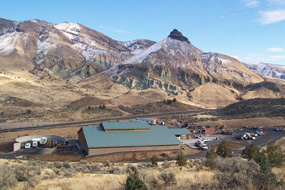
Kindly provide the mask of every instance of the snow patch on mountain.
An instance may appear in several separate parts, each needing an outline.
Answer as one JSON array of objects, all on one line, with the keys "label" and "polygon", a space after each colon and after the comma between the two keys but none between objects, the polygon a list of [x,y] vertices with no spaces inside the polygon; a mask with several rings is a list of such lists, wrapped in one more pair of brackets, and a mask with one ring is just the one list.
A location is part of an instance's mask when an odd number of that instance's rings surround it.
[{"label": "snow patch on mountain", "polygon": [[56,46],[55,44],[51,44],[50,38],[45,39],[47,40],[41,41],[38,39],[37,42],[37,50],[36,54],[44,54],[46,55],[50,49],[54,48]]},{"label": "snow patch on mountain", "polygon": [[155,52],[162,48],[163,44],[165,43],[167,39],[165,39],[161,41],[156,43],[150,47],[139,53],[135,55],[123,62],[121,63],[124,64],[138,64],[142,63],[142,61],[148,57],[152,52]]},{"label": "snow patch on mountain", "polygon": [[6,56],[10,54],[14,51],[15,47],[15,45],[19,36],[19,33],[15,32],[11,33],[7,33],[3,35],[0,36],[0,54],[1,54]]},{"label": "snow patch on mountain", "polygon": [[102,53],[108,53],[108,51],[106,50],[101,49],[97,47],[97,43],[94,41],[90,39],[84,37],[84,34],[81,33],[82,29],[80,25],[76,23],[72,23],[68,22],[70,23],[65,23],[57,24],[55,27],[63,32],[71,41],[72,47],[77,51],[84,56],[87,61],[93,58]]},{"label": "snow patch on mountain", "polygon": [[228,59],[220,58],[218,58],[219,62],[220,60],[222,64],[225,65],[232,63],[232,61]]},{"label": "snow patch on mountain", "polygon": [[281,79],[285,79],[285,65],[276,65],[264,63],[260,63],[258,64],[245,64],[248,68],[255,72],[271,77],[279,78]]},{"label": "snow patch on mountain", "polygon": [[165,45],[166,49],[173,55],[171,56],[175,56],[178,52],[182,55],[184,56],[188,53],[190,53],[192,56],[193,51],[194,52],[187,42],[185,41],[182,42],[182,41],[170,38],[171,37],[166,38]]},{"label": "snow patch on mountain", "polygon": [[141,53],[144,49],[144,46],[140,44],[139,43],[140,40],[134,40],[130,41],[124,42],[119,42],[121,45],[125,47],[129,50],[130,50],[131,53],[136,55],[137,54]]},{"label": "snow patch on mountain", "polygon": [[56,28],[64,32],[64,33],[68,38],[72,40],[75,37],[79,35],[81,30],[81,26],[79,24],[70,22],[64,22],[66,23],[62,23],[55,25],[55,29]]}]

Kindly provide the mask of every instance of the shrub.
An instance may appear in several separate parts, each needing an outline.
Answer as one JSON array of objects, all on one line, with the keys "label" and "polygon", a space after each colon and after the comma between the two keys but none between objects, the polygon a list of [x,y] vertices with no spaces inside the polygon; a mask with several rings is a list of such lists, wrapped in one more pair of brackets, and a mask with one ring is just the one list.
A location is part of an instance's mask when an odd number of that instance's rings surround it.
[{"label": "shrub", "polygon": [[260,159],[260,151],[258,147],[255,143],[251,143],[250,145],[245,148],[242,152],[243,157],[249,160],[253,159],[254,160],[258,163]]},{"label": "shrub", "polygon": [[102,163],[104,167],[108,167],[112,165],[113,164],[109,161],[107,160]]},{"label": "shrub", "polygon": [[5,165],[1,165],[3,166],[0,166],[0,189],[5,190],[11,189],[13,187],[18,183],[17,179],[15,175],[15,174],[11,168],[11,167]]},{"label": "shrub", "polygon": [[155,189],[159,187],[159,181],[156,177],[152,175],[152,176],[149,177],[148,183],[151,189]]},{"label": "shrub", "polygon": [[253,161],[245,161],[239,158],[228,158],[224,159],[217,159],[216,165],[219,172],[213,177],[218,181],[219,185],[219,189],[250,189],[251,186],[254,185],[256,186],[258,179],[259,170],[259,166]]},{"label": "shrub", "polygon": [[269,159],[267,156],[263,156],[260,163],[260,169],[259,180],[260,178],[258,185],[259,185],[259,189],[275,189],[279,184],[275,175],[275,174],[272,173],[270,160]]},{"label": "shrub", "polygon": [[171,165],[171,163],[166,160],[162,163],[162,167],[165,168],[169,168]]},{"label": "shrub", "polygon": [[160,172],[159,179],[160,179],[162,180],[165,186],[173,185],[176,184],[176,176],[174,172],[168,172],[170,173],[166,172],[162,172],[161,174]]},{"label": "shrub", "polygon": [[29,109],[27,110],[26,111],[27,114],[31,114],[32,111]]},{"label": "shrub", "polygon": [[216,150],[212,148],[210,151],[211,152],[207,152],[206,157],[207,160],[206,160],[205,164],[206,166],[212,168],[210,169],[215,169],[216,167],[216,161],[217,155],[215,151]]},{"label": "shrub", "polygon": [[148,189],[146,185],[143,180],[142,181],[139,177],[139,173],[136,168],[134,171],[135,172],[130,173],[127,179],[125,189],[128,190],[146,190]]},{"label": "shrub", "polygon": [[266,153],[273,168],[274,167],[281,167],[284,163],[284,157],[281,146],[278,146],[274,144],[274,143],[270,141],[268,145],[267,146]]},{"label": "shrub", "polygon": [[158,166],[158,162],[157,164],[158,160],[158,159],[156,155],[153,155],[151,159],[151,162],[152,166]]},{"label": "shrub", "polygon": [[67,169],[71,168],[71,166],[69,162],[67,161],[66,161],[63,163],[63,167]]},{"label": "shrub", "polygon": [[217,154],[218,155],[224,158],[227,157],[231,156],[232,154],[232,149],[229,143],[225,140],[223,141],[221,141],[223,142],[219,144],[216,152]]},{"label": "shrub", "polygon": [[181,167],[186,165],[187,164],[187,160],[186,156],[182,153],[182,151],[177,155],[176,159],[176,163],[178,166],[182,166]]}]

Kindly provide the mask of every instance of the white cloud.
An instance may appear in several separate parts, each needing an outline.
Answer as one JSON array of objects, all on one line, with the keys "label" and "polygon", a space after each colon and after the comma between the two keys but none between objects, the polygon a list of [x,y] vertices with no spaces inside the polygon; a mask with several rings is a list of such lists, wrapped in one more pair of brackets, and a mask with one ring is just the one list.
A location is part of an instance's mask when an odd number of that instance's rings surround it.
[{"label": "white cloud", "polygon": [[285,49],[283,48],[274,47],[266,49],[266,51],[273,52],[285,52]]},{"label": "white cloud", "polygon": [[280,5],[285,4],[285,0],[267,0],[269,3],[274,4]]},{"label": "white cloud", "polygon": [[274,56],[264,57],[260,55],[254,54],[249,54],[249,55],[245,57],[240,59],[241,61],[249,63],[258,63],[262,62],[273,63],[284,64],[285,62],[285,56],[283,55],[278,55]]},{"label": "white cloud", "polygon": [[255,8],[260,6],[260,2],[257,0],[242,0],[242,1],[245,5],[247,7],[251,8]]},{"label": "white cloud", "polygon": [[285,21],[285,9],[279,9],[281,10],[265,11],[260,11],[259,13],[261,17],[258,21],[262,24],[266,25],[269,24],[275,23],[278,22]]},{"label": "white cloud", "polygon": [[285,56],[281,55],[277,55],[279,56],[271,56],[266,60],[271,61],[279,61],[284,60],[285,62]]},{"label": "white cloud", "polygon": [[116,29],[118,30],[113,30],[118,33],[131,34],[133,32],[122,30]]}]

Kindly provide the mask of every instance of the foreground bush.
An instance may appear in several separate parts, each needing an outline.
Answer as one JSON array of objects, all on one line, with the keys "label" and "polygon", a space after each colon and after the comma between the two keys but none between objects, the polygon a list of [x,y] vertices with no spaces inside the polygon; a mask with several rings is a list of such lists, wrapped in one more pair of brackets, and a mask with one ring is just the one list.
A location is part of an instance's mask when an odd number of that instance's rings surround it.
[{"label": "foreground bush", "polygon": [[128,190],[146,190],[148,189],[146,185],[143,180],[142,181],[139,177],[139,173],[137,169],[134,169],[134,172],[130,173],[127,179],[125,189]]},{"label": "foreground bush", "polygon": [[183,167],[181,166],[186,166],[187,162],[187,159],[185,155],[181,152],[177,155],[176,159],[176,163],[177,165]]}]

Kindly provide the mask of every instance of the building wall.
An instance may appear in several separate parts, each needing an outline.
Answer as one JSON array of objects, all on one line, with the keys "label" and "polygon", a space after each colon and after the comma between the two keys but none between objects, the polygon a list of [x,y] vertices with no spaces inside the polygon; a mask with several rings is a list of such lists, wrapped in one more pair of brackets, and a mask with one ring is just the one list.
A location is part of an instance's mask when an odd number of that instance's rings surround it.
[{"label": "building wall", "polygon": [[159,146],[141,147],[135,147],[117,148],[89,148],[89,156],[93,156],[107,154],[114,153],[127,152],[144,151],[155,151],[172,150],[176,150],[180,149],[179,145],[175,145],[173,146]]},{"label": "building wall", "polygon": [[215,128],[206,128],[205,130],[205,134],[211,134],[215,133]]},{"label": "building wall", "polygon": [[84,133],[82,129],[80,129],[80,131],[78,133],[78,138],[80,149],[83,149],[86,153],[87,155],[88,153],[88,147],[86,139]]}]

